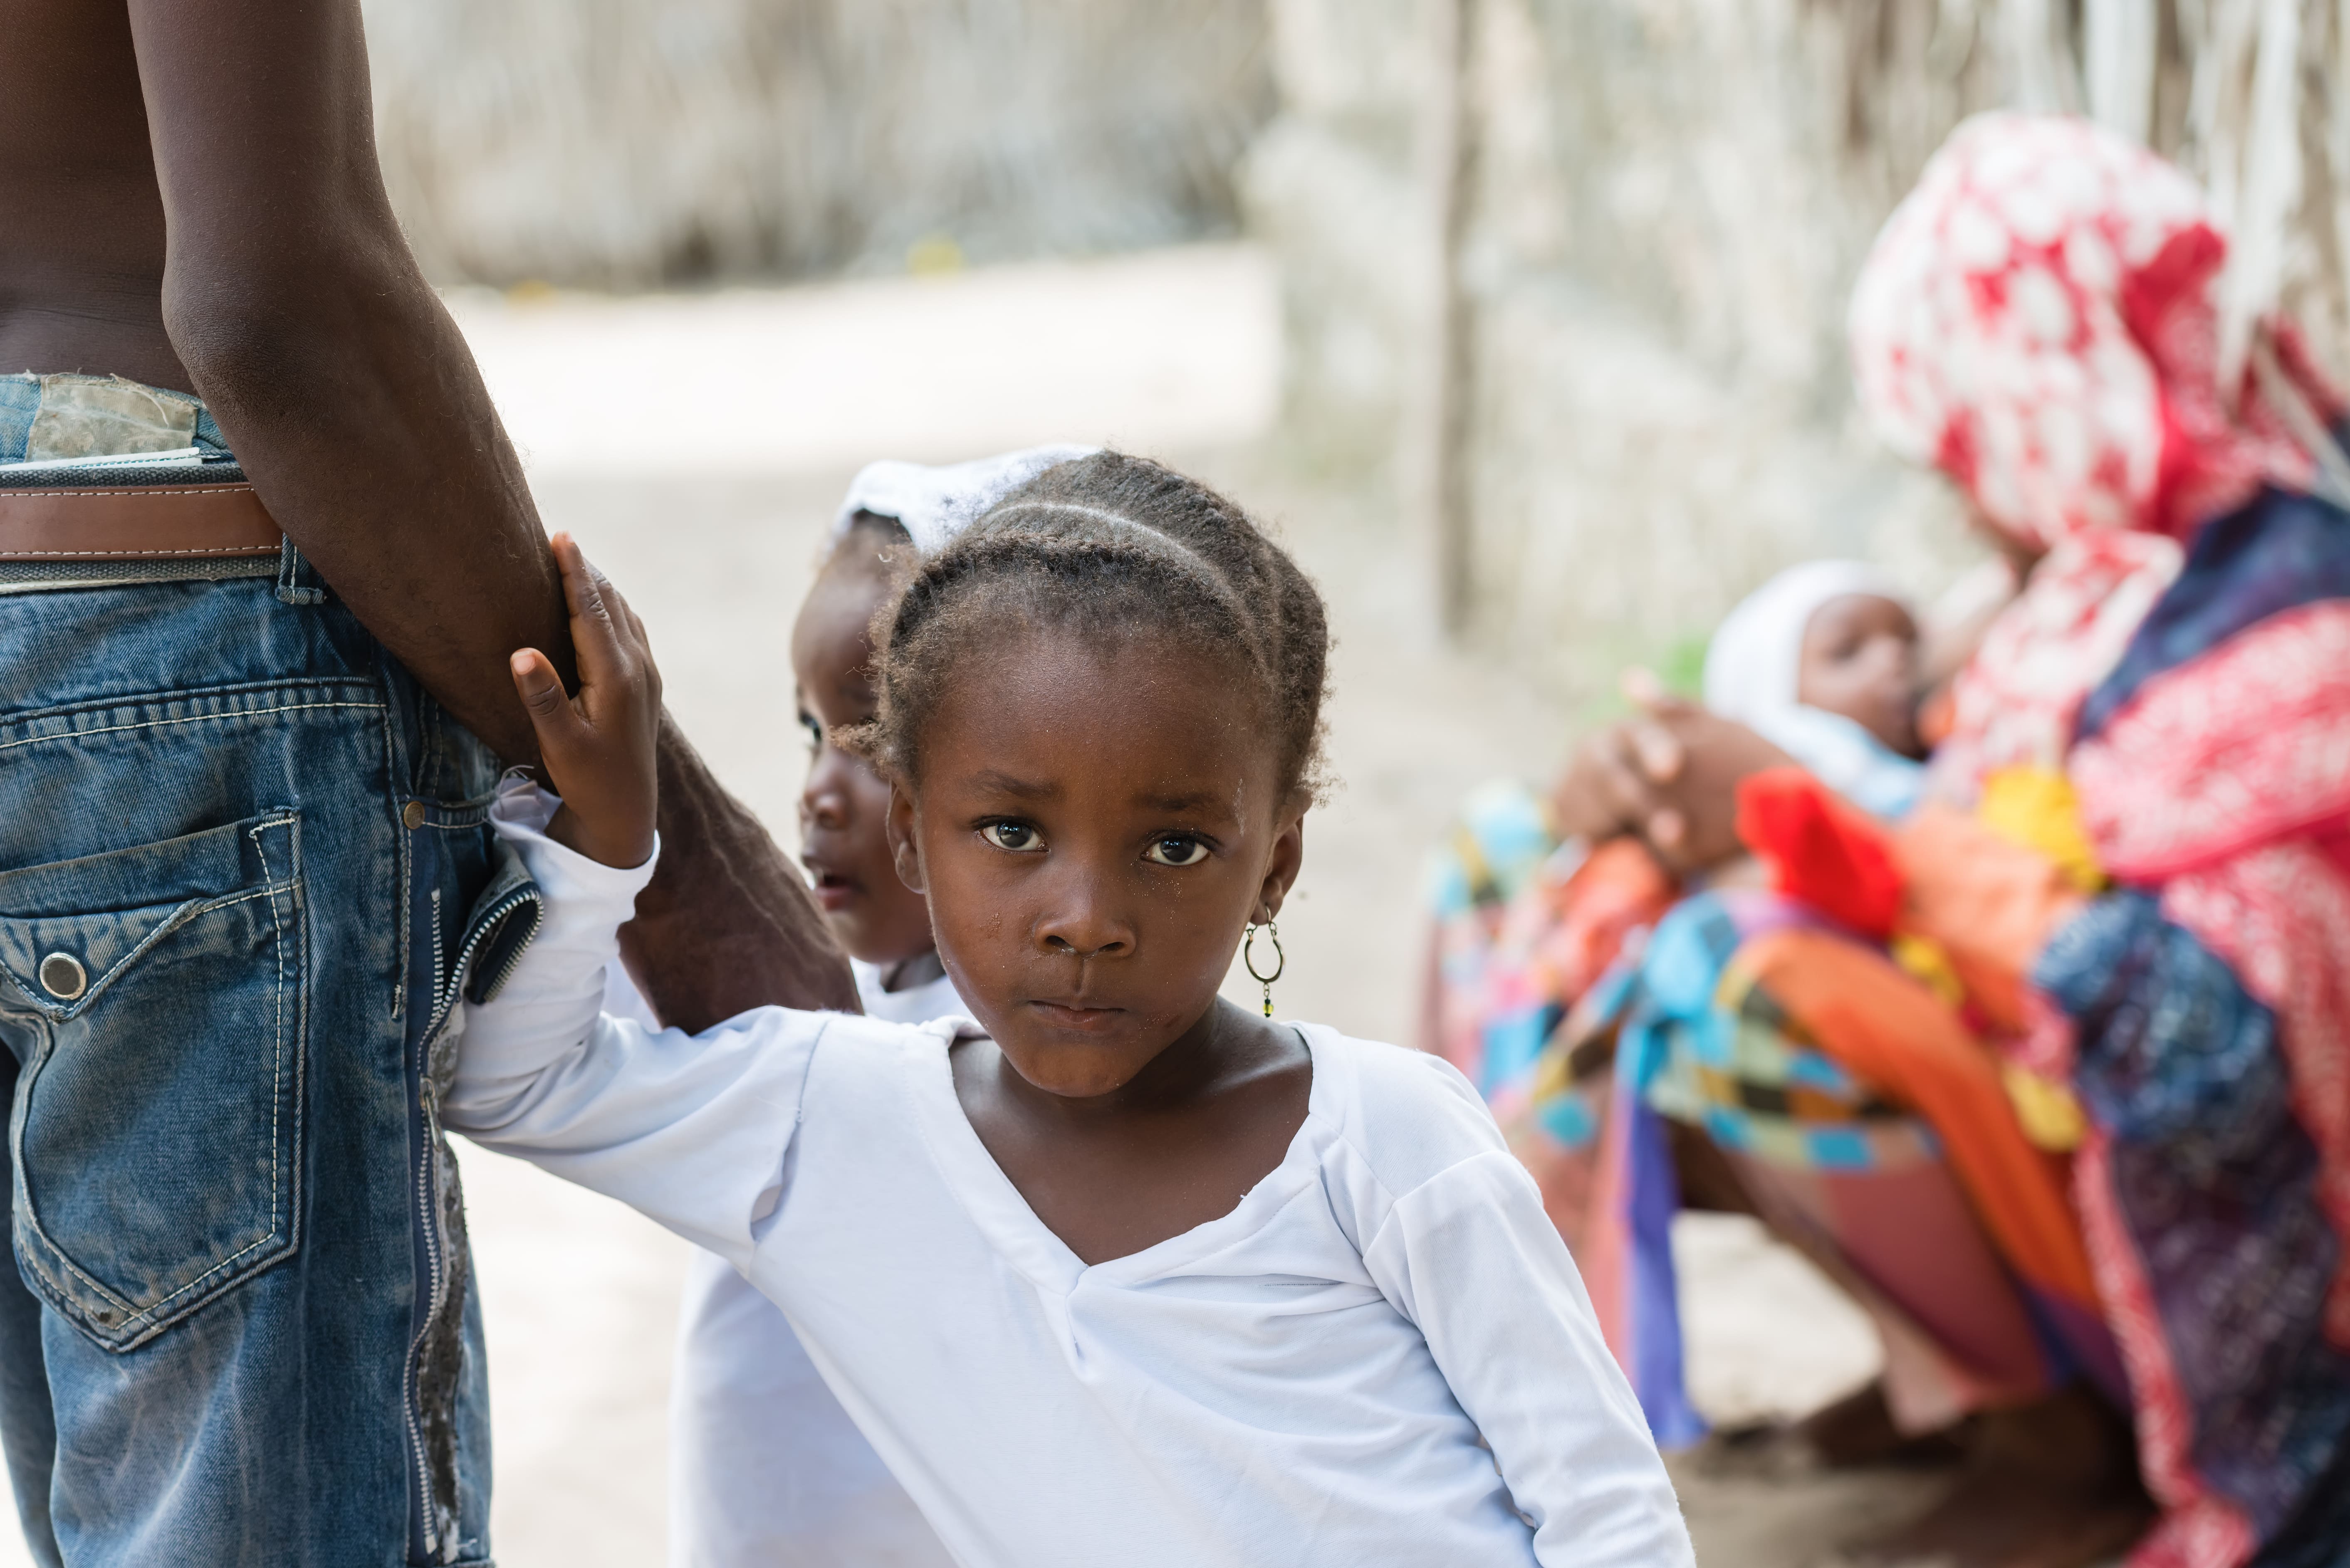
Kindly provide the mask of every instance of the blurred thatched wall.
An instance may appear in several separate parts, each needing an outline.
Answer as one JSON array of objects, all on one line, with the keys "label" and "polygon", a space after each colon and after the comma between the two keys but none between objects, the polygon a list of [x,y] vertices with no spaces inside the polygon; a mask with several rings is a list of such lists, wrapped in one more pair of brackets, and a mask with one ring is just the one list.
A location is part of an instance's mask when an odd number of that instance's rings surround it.
[{"label": "blurred thatched wall", "polygon": [[1260,0],[366,0],[380,151],[393,200],[428,270],[442,281],[546,282],[625,287],[717,276],[904,265],[910,245],[941,237],[974,259],[1121,248],[1215,234],[1232,223],[1232,164],[1273,108]]},{"label": "blurred thatched wall", "polygon": [[1969,554],[1942,487],[1885,459],[1852,419],[1842,319],[1852,276],[1877,227],[1958,119],[1995,103],[2094,111],[2178,158],[2210,182],[2237,236],[2231,306],[2240,317],[2282,296],[2340,359],[2350,219],[2350,86],[2343,0],[1274,0],[1284,111],[1253,153],[1245,184],[1252,220],[1280,247],[1290,294],[1290,424],[1300,438],[1348,462],[1399,452],[1453,477],[1449,489],[1406,462],[1395,475],[1420,514],[1466,530],[1469,635],[1534,658],[1570,690],[1602,690],[1623,657],[1655,657],[1703,633],[1735,597],[1787,560],[1825,552],[1871,555],[1929,590]]}]

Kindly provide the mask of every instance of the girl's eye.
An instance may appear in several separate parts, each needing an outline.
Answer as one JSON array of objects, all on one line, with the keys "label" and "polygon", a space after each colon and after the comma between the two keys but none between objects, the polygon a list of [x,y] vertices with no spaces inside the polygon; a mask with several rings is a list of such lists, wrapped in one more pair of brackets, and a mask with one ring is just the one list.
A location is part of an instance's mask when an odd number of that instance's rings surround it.
[{"label": "girl's eye", "polygon": [[824,725],[812,715],[804,712],[799,715],[799,722],[804,731],[811,752],[822,751],[825,739]]},{"label": "girl's eye", "polygon": [[981,830],[981,836],[987,842],[999,848],[1016,853],[1031,853],[1038,851],[1043,847],[1041,836],[1031,826],[1016,822],[998,822],[986,825]]},{"label": "girl's eye", "polygon": [[1146,858],[1155,863],[1171,867],[1183,867],[1195,864],[1207,857],[1209,852],[1206,846],[1197,839],[1179,835],[1170,835],[1154,841],[1146,852]]}]

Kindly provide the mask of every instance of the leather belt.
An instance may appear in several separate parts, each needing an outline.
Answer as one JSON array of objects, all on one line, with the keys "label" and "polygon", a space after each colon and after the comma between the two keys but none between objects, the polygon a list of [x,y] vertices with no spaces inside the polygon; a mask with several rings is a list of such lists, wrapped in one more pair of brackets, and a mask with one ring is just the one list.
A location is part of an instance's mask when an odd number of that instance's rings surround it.
[{"label": "leather belt", "polygon": [[151,560],[277,556],[283,534],[248,482],[53,489],[0,489],[0,562]]}]

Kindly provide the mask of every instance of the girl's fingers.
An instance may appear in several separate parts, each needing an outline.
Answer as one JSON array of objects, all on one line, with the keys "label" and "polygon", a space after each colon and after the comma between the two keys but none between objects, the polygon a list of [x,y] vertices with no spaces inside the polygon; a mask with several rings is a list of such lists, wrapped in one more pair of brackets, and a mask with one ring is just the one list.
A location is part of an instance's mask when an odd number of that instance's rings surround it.
[{"label": "girl's fingers", "polygon": [[568,534],[556,534],[551,542],[562,575],[571,612],[573,641],[583,686],[613,686],[625,677],[627,658],[615,620],[604,600],[604,583]]},{"label": "girl's fingers", "polygon": [[642,621],[616,585],[605,578],[599,586],[599,595],[614,625],[620,643],[634,656],[641,657],[649,653],[649,645]]},{"label": "girl's fingers", "polygon": [[637,650],[650,658],[650,651],[649,633],[640,617],[625,598],[619,597],[616,589],[614,601],[631,635]]},{"label": "girl's fingers", "polygon": [[569,700],[551,662],[535,648],[518,650],[510,657],[510,671],[518,694],[531,720],[545,753],[566,749],[576,739],[583,722]]},{"label": "girl's fingers", "polygon": [[564,531],[550,535],[550,548],[557,566],[568,612],[574,618],[587,613],[586,589],[591,585],[585,569],[585,557],[573,537]]},{"label": "girl's fingers", "polygon": [[[657,701],[660,691],[660,675],[651,655],[646,626],[617,585],[598,574],[598,594],[608,613],[618,645],[626,655],[631,673],[647,695]],[[592,563],[588,563],[588,571],[597,572]]]},{"label": "girl's fingers", "polygon": [[609,583],[585,556],[574,538],[567,533],[556,533],[549,541],[562,576],[568,609],[575,619],[608,620],[609,615],[602,597]]}]

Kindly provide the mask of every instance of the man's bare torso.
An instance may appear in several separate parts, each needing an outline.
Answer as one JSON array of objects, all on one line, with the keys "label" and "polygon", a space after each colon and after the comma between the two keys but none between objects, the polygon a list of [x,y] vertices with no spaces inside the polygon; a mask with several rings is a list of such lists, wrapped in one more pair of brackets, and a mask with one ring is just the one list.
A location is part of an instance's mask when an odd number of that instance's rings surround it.
[{"label": "man's bare torso", "polygon": [[166,228],[125,0],[0,0],[0,372],[75,370],[113,374],[180,389],[194,389],[164,330],[161,306]]}]

